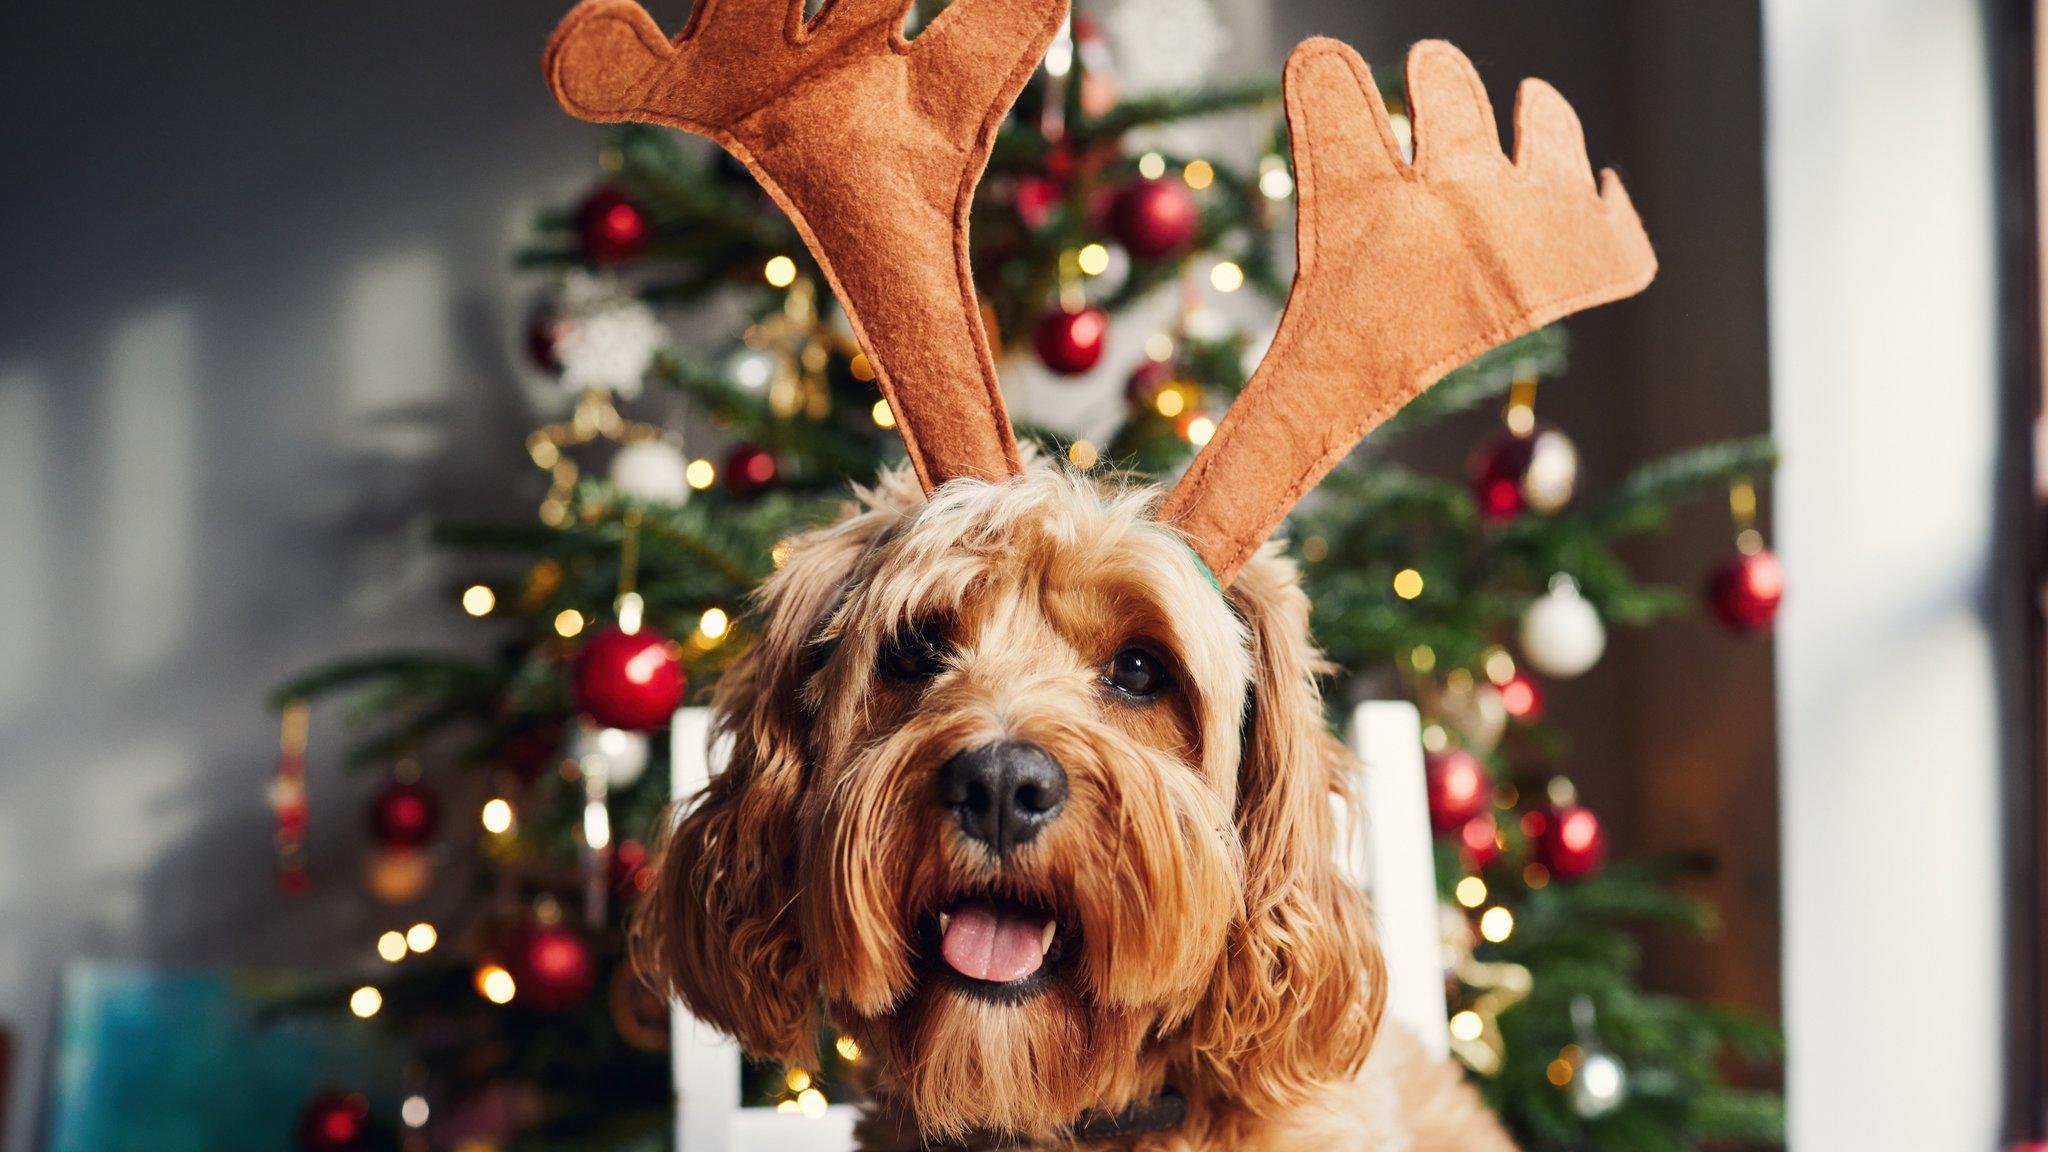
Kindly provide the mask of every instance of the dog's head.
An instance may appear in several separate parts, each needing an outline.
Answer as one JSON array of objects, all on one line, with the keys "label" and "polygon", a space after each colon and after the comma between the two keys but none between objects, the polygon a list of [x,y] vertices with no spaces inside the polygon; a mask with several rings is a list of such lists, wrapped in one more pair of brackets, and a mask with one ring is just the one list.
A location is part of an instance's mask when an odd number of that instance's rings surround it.
[{"label": "dog's head", "polygon": [[890,477],[837,524],[797,537],[758,601],[758,640],[719,687],[719,724],[735,740],[729,765],[674,827],[641,920],[643,961],[697,1013],[761,1056],[809,1065],[823,1020],[849,1031],[869,1054],[874,1090],[934,1136],[981,1128],[1040,1133],[1172,1084],[1191,1095],[1226,1094],[1255,1110],[1297,1099],[1307,1084],[1354,1071],[1368,1050],[1384,993],[1380,961],[1361,898],[1336,871],[1332,796],[1341,794],[1346,754],[1325,729],[1305,599],[1290,563],[1271,550],[1250,561],[1222,593],[1183,542],[1153,520],[1157,493],[1042,466],[1004,484],[952,483],[927,501],[907,473]]}]

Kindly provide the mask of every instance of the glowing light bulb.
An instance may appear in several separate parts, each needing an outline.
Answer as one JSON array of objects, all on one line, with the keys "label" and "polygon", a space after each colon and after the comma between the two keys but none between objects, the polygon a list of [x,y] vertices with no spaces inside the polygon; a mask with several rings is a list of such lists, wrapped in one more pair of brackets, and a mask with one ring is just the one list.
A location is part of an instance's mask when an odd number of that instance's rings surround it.
[{"label": "glowing light bulb", "polygon": [[1148,152],[1141,156],[1138,163],[1140,175],[1148,179],[1157,179],[1164,175],[1166,168],[1165,158],[1159,152]]},{"label": "glowing light bulb", "polygon": [[700,618],[698,630],[707,640],[718,640],[726,636],[730,628],[730,618],[723,609],[712,607],[704,611]]},{"label": "glowing light bulb", "polygon": [[1484,1031],[1484,1023],[1476,1013],[1470,1010],[1463,1010],[1452,1016],[1449,1022],[1450,1033],[1456,1039],[1466,1042],[1477,1040]]},{"label": "glowing light bulb", "polygon": [[1231,261],[1221,261],[1212,267],[1210,275],[1210,283],[1218,292],[1229,293],[1237,291],[1244,285],[1245,277],[1242,267]]},{"label": "glowing light bulb", "polygon": [[469,586],[462,594],[461,603],[464,610],[469,616],[481,618],[488,615],[495,608],[496,598],[491,588],[481,584]]},{"label": "glowing light bulb", "polygon": [[1514,927],[1514,916],[1506,907],[1495,906],[1486,910],[1481,916],[1480,925],[1480,933],[1488,942],[1499,943],[1506,941],[1512,934]]},{"label": "glowing light bulb", "polygon": [[1215,174],[1213,166],[1205,160],[1197,159],[1188,163],[1183,170],[1183,178],[1188,187],[1194,190],[1202,190],[1208,188],[1214,182]]},{"label": "glowing light bulb", "polygon": [[388,931],[379,936],[376,946],[377,954],[387,962],[395,963],[404,958],[407,953],[405,938],[402,934],[395,931]]},{"label": "glowing light bulb", "polygon": [[795,262],[788,256],[779,255],[769,259],[764,266],[764,277],[769,285],[778,288],[786,288],[793,284],[796,278],[797,270]]},{"label": "glowing light bulb", "polygon": [[557,634],[564,638],[573,638],[583,630],[585,623],[583,615],[577,609],[564,609],[555,616],[554,625]]},{"label": "glowing light bulb", "polygon": [[1419,571],[1413,568],[1404,568],[1395,575],[1392,582],[1392,588],[1396,595],[1404,600],[1413,600],[1419,597],[1424,589],[1424,580]]},{"label": "glowing light bulb", "polygon": [[716,474],[715,467],[710,461],[699,458],[689,462],[685,470],[685,479],[691,488],[702,491],[709,488],[715,481]]},{"label": "glowing light bulb", "polygon": [[421,922],[411,926],[405,935],[405,944],[412,952],[423,954],[432,950],[438,944],[438,932],[430,923]]},{"label": "glowing light bulb", "polygon": [[1466,908],[1475,908],[1483,904],[1488,894],[1488,890],[1484,880],[1477,876],[1467,876],[1459,881],[1455,889],[1456,900]]},{"label": "glowing light bulb", "polygon": [[629,592],[619,597],[616,607],[617,626],[621,632],[627,635],[637,635],[643,625],[645,606],[644,599],[638,592]]},{"label": "glowing light bulb", "polygon": [[506,798],[498,797],[491,799],[484,804],[481,811],[481,823],[486,831],[496,835],[503,835],[513,828],[515,813],[511,804]]},{"label": "glowing light bulb", "polygon": [[480,994],[492,1003],[501,1005],[511,1002],[516,994],[516,984],[512,975],[503,967],[489,963],[476,972],[475,985]]},{"label": "glowing light bulb", "polygon": [[1276,156],[1268,156],[1261,164],[1261,172],[1258,183],[1261,194],[1272,200],[1284,200],[1294,192],[1295,183],[1283,160]]},{"label": "glowing light bulb", "polygon": [[351,996],[349,1002],[350,1011],[358,1018],[367,1019],[374,1017],[381,1009],[384,999],[377,988],[365,985],[356,989]]},{"label": "glowing light bulb", "polygon": [[871,409],[871,417],[876,426],[883,429],[894,429],[897,423],[890,405],[887,399],[878,399]]},{"label": "glowing light bulb", "polygon": [[1100,243],[1090,243],[1079,250],[1077,260],[1080,271],[1089,276],[1101,276],[1108,268],[1110,259],[1107,247]]}]

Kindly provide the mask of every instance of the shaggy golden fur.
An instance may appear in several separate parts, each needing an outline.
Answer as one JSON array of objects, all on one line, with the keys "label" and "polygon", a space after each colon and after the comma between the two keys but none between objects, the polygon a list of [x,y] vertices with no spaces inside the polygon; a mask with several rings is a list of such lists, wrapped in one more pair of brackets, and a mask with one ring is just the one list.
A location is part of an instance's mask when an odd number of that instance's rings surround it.
[{"label": "shaggy golden fur", "polygon": [[[888,476],[835,523],[797,537],[756,605],[757,641],[719,685],[717,722],[735,741],[729,766],[674,825],[638,925],[643,969],[753,1054],[808,1067],[825,1021],[855,1037],[869,1056],[871,1108],[859,1135],[873,1149],[976,1140],[993,1131],[1027,1147],[1052,1142],[1085,1110],[1115,1110],[1172,1086],[1188,1098],[1189,1118],[1176,1130],[1097,1146],[1164,1152],[1344,1149],[1365,1152],[1512,1152],[1506,1136],[1453,1068],[1424,1060],[1410,1038],[1378,1034],[1385,978],[1364,899],[1337,872],[1331,797],[1344,794],[1351,759],[1325,726],[1305,597],[1291,563],[1269,546],[1220,594],[1184,543],[1153,520],[1159,492],[1040,463],[1003,484],[955,481],[926,499],[907,470]],[[991,1002],[929,977],[933,918],[964,894],[998,894],[1050,910],[1063,942],[1043,991],[1019,1002]],[[1063,766],[1071,789],[1057,820],[1001,861],[962,834],[938,800],[936,772],[955,753],[999,740],[1035,742]],[[1134,703],[1104,686],[1103,668],[1120,646],[1136,640],[1165,658],[1172,681],[1156,698]],[[945,659],[929,680],[906,683],[877,674],[882,647],[915,628],[936,637]]]}]

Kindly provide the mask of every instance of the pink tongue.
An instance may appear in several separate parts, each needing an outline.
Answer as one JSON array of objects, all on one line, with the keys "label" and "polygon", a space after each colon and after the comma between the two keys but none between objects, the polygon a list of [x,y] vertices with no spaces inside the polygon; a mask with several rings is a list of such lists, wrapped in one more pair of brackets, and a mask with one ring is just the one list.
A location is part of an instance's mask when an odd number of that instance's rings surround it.
[{"label": "pink tongue", "polygon": [[1043,956],[1041,949],[1043,921],[1003,914],[989,908],[969,905],[955,910],[945,930],[941,951],[949,967],[969,978],[994,983],[1007,983],[1028,977],[1040,968]]}]

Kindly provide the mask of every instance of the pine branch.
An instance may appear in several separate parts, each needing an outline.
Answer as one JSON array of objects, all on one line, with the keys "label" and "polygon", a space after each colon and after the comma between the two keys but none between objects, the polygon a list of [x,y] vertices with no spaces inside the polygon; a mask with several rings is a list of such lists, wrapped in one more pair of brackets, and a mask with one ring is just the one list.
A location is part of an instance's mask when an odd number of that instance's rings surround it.
[{"label": "pine branch", "polygon": [[431,688],[488,692],[500,682],[497,674],[487,667],[459,657],[434,654],[389,654],[339,661],[295,677],[272,691],[267,704],[273,710],[280,710],[288,703],[316,698],[378,680],[402,678],[420,685],[423,690]]},{"label": "pine branch", "polygon": [[[1078,153],[1099,142],[1114,140],[1135,129],[1164,125],[1208,115],[1256,107],[1276,101],[1281,93],[1278,83],[1252,82],[1190,89],[1124,100],[1102,117],[1073,119],[1069,135],[1073,149]],[[1051,144],[1035,127],[1004,127],[998,136],[991,161],[992,169],[1042,166]]]},{"label": "pine branch", "polygon": [[1673,506],[1739,480],[1767,475],[1779,461],[1777,447],[1767,436],[1711,443],[1639,467],[1620,487],[1582,513],[1580,518],[1598,534],[1611,537],[1659,530],[1666,525]]},{"label": "pine branch", "polygon": [[1777,1146],[1784,1140],[1786,1113],[1784,1100],[1775,1093],[1721,1089],[1704,1092],[1690,1101],[1685,1112],[1688,1131],[1702,1140],[1725,1141],[1751,1146]]},{"label": "pine branch", "polygon": [[1368,442],[1379,448],[1444,417],[1474,409],[1506,395],[1516,375],[1526,371],[1542,376],[1555,376],[1563,371],[1568,358],[1569,338],[1561,326],[1551,325],[1496,347],[1450,373],[1410,403],[1373,433]]}]

